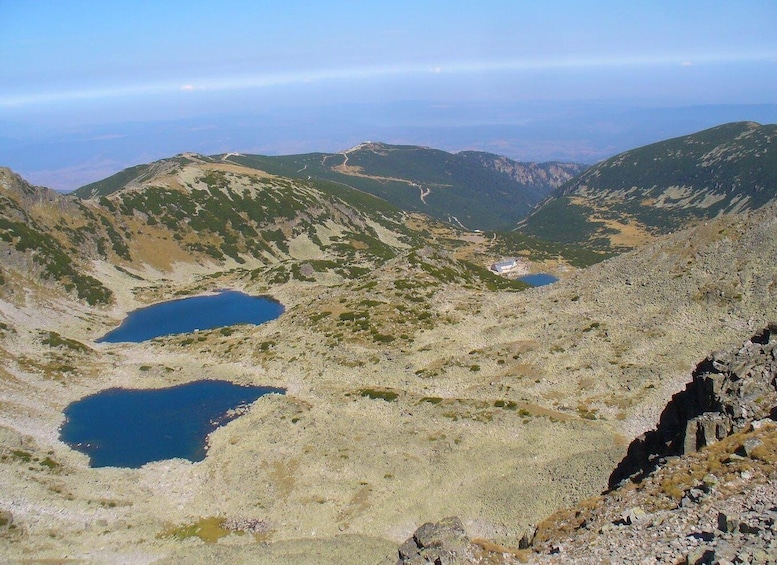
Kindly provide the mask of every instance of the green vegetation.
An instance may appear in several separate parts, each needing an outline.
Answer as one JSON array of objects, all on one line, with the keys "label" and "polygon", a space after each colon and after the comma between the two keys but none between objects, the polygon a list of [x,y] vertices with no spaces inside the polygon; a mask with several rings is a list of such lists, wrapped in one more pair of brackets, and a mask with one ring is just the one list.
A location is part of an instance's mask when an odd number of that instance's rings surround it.
[{"label": "green vegetation", "polygon": [[427,403],[435,405],[439,404],[444,401],[441,397],[423,397],[420,401],[420,402],[425,403]]},{"label": "green vegetation", "polygon": [[21,450],[11,450],[11,456],[15,459],[24,463],[28,463],[31,462],[33,457],[31,453]]},{"label": "green vegetation", "polygon": [[[497,408],[501,408],[511,410],[516,410],[518,405],[515,401],[496,400],[492,405]],[[520,415],[529,415],[528,411],[522,410]]]},{"label": "green vegetation", "polygon": [[101,222],[105,228],[113,247],[114,252],[120,257],[130,262],[131,258],[129,248],[125,243],[121,236],[113,227],[110,221],[106,217],[101,217]]},{"label": "green vegetation", "polygon": [[92,350],[88,346],[78,341],[63,337],[57,333],[50,330],[42,341],[43,344],[55,348],[65,348],[80,353],[86,353]]},{"label": "green vegetation", "polygon": [[221,538],[228,536],[232,531],[225,527],[226,519],[217,517],[202,518],[194,523],[170,528],[161,533],[159,537],[170,537],[179,540],[185,540],[189,538],[196,537],[207,543],[216,543]]},{"label": "green vegetation", "polygon": [[750,123],[740,122],[723,125],[690,135],[664,141],[622,153],[591,168],[563,186],[534,213],[525,220],[519,229],[526,234],[550,241],[578,244],[595,251],[619,251],[623,249],[608,249],[607,236],[615,231],[606,227],[606,220],[626,224],[633,222],[651,234],[668,233],[700,220],[713,217],[741,206],[752,209],[760,207],[774,199],[774,191],[769,188],[777,185],[777,161],[764,157],[777,148],[777,125],[760,126]]},{"label": "green vegetation", "polygon": [[[483,286],[489,291],[506,290],[522,291],[531,286],[518,280],[511,280],[497,275],[487,269],[469,262],[455,260],[436,254],[425,257],[414,251],[408,255],[408,262],[430,276],[434,284],[457,282],[469,287],[479,287]],[[428,286],[428,283],[399,279],[394,282],[395,288],[405,288],[409,289]]]},{"label": "green vegetation", "polygon": [[[107,178],[81,187],[72,193],[75,197],[85,199],[99,197],[99,202],[107,208],[111,208],[104,203],[109,201],[106,197],[120,190],[133,181],[139,183],[141,183],[152,178],[156,171],[153,164],[141,164],[123,170]],[[191,159],[180,155],[158,162],[174,164],[180,167],[193,162]],[[209,158],[201,156],[200,158],[205,160]]]},{"label": "green vegetation", "polygon": [[383,389],[376,389],[368,388],[359,390],[360,396],[372,399],[373,400],[382,400],[388,402],[393,402],[397,400],[400,395],[396,392],[391,390]]},{"label": "green vegetation", "polygon": [[55,239],[38,228],[34,222],[30,221],[25,223],[11,221],[5,218],[0,218],[0,240],[12,243],[18,252],[31,252],[33,262],[41,266],[43,270],[43,278],[52,279],[62,283],[66,291],[75,290],[79,298],[87,301],[90,305],[107,304],[112,300],[112,292],[96,279],[78,271],[70,256]]},{"label": "green vegetation", "polygon": [[60,468],[61,464],[52,459],[48,456],[40,461],[40,465],[45,467],[51,470],[55,470]]},{"label": "green vegetation", "polygon": [[[344,187],[350,187],[349,203],[362,207],[365,202],[355,203],[352,199],[359,193],[370,193],[404,210],[422,212],[446,222],[452,222],[454,218],[471,229],[490,229],[510,227],[528,214],[532,207],[549,194],[552,188],[539,173],[535,183],[523,184],[502,170],[501,163],[508,163],[518,168],[523,165],[486,153],[465,152],[457,154],[422,147],[375,144],[348,153],[348,166],[358,167],[362,174],[353,175],[334,168],[343,164],[345,159],[342,154],[314,154],[273,157],[246,155],[229,158],[234,162],[288,177],[304,176],[320,180],[334,181]],[[574,174],[582,170],[583,166],[554,164]],[[547,171],[548,164],[532,165],[536,171]],[[421,201],[421,188],[432,191]]]},{"label": "green vegetation", "polygon": [[136,280],[143,281],[143,277],[141,277],[131,272],[124,268],[119,265],[114,265],[114,268],[118,271]]},{"label": "green vegetation", "polygon": [[[63,466],[49,456],[42,459],[33,455],[32,453],[19,449],[15,449],[0,456],[0,460],[5,461],[10,458],[11,460],[28,465],[32,463],[37,463],[42,467],[51,471],[59,471]],[[34,469],[30,466],[30,470]]]},{"label": "green vegetation", "polygon": [[586,243],[574,243],[568,242],[564,243],[548,240],[520,231],[496,233],[497,243],[493,248],[496,253],[507,256],[514,255],[516,249],[527,250],[534,260],[542,260],[562,258],[572,266],[583,268],[600,262],[614,255],[615,251],[609,248],[609,245],[603,246],[601,240],[599,246],[590,246]]},{"label": "green vegetation", "polygon": [[[150,166],[144,164],[131,167],[100,181],[86,185],[73,192],[74,195],[80,198],[89,198],[99,196],[105,197],[122,188],[131,181],[137,178],[142,178],[150,172]],[[101,198],[100,202],[107,201],[107,198]]]}]

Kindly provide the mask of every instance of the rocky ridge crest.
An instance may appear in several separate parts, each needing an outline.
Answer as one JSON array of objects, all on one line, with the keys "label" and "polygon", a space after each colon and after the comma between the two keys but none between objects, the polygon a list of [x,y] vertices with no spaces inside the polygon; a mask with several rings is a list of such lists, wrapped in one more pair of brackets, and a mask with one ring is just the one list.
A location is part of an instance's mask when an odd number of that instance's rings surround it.
[{"label": "rocky ridge crest", "polygon": [[689,454],[745,429],[751,422],[775,416],[777,412],[777,350],[777,324],[771,324],[747,341],[741,349],[733,353],[726,351],[712,353],[697,366],[685,390],[674,395],[662,414],[657,428],[638,437],[630,445],[627,455],[609,479],[612,487],[630,476],[648,473],[668,456]]}]

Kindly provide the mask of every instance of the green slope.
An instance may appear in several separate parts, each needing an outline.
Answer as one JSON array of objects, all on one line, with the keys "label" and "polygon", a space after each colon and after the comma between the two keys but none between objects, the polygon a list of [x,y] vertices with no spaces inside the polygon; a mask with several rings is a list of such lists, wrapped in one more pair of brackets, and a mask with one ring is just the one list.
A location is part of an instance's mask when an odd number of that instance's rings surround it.
[{"label": "green slope", "polygon": [[557,163],[520,163],[491,154],[474,152],[451,153],[423,147],[365,143],[345,152],[333,154],[318,153],[276,157],[253,155],[228,156],[230,161],[281,175],[334,181],[380,197],[404,210],[422,212],[442,220],[474,229],[496,229],[508,227],[523,217],[556,186],[584,169],[581,165]]},{"label": "green slope", "polygon": [[777,198],[777,126],[738,122],[723,125],[690,135],[668,140],[625,152],[594,166],[562,186],[519,226],[521,232],[556,241],[585,243],[602,249],[626,248],[630,245],[613,243],[625,230],[651,234],[667,233],[697,221],[723,214],[759,208]]},{"label": "green slope", "polygon": [[187,154],[127,169],[100,181],[78,188],[73,194],[80,198],[95,198],[111,194],[125,187],[140,186],[149,179],[164,173],[173,174],[188,163],[230,162],[288,178],[330,181],[377,196],[405,211],[423,212],[435,218],[471,229],[489,230],[509,227],[528,215],[533,208],[555,188],[585,169],[582,165],[567,163],[521,163],[492,154],[480,152],[463,152],[455,154],[423,147],[374,143],[364,143],[350,150],[334,154],[318,153],[284,156],[242,155],[233,153],[209,157]]}]

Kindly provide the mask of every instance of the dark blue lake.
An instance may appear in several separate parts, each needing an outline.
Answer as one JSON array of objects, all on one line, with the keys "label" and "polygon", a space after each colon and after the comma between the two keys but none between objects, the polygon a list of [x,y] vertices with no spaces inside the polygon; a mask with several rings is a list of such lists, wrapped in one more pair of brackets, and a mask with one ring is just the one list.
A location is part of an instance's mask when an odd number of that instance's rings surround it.
[{"label": "dark blue lake", "polygon": [[519,277],[519,281],[520,280],[528,284],[536,287],[551,284],[559,280],[558,278],[546,273],[538,273]]},{"label": "dark blue lake", "polygon": [[236,291],[223,291],[215,295],[199,296],[164,302],[130,312],[121,325],[96,341],[101,342],[140,342],[167,335],[192,332],[239,324],[259,324],[275,319],[283,313],[284,308],[279,302],[267,297],[255,297]]},{"label": "dark blue lake", "polygon": [[119,467],[138,468],[149,462],[181,457],[193,461],[201,461],[206,456],[206,438],[213,430],[238,416],[241,408],[270,393],[284,394],[286,390],[272,387],[242,386],[220,380],[204,380],[162,389],[133,390],[116,388],[105,390],[72,403],[64,411],[66,420],[60,430],[60,439],[75,449],[89,456],[91,467]]}]

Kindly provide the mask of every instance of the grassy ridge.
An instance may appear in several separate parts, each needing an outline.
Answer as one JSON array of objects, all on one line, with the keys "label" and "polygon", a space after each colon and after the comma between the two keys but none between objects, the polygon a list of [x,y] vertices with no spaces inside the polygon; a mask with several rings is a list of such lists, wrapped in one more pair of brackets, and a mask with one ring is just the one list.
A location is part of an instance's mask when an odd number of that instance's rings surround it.
[{"label": "grassy ridge", "polygon": [[646,233],[659,234],[671,232],[701,220],[745,209],[756,209],[777,199],[777,160],[773,156],[777,151],[777,125],[763,126],[749,122],[737,122],[720,126],[690,135],[664,141],[622,153],[591,168],[562,186],[519,226],[519,230],[526,234],[561,243],[576,243],[600,250],[618,250],[607,240],[619,231],[605,226],[606,221],[623,224],[633,223]]},{"label": "grassy ridge", "polygon": [[[543,174],[536,175],[536,182],[523,183],[493,165],[494,159],[502,159],[515,168],[525,165],[495,156],[491,160],[483,158],[489,154],[469,153],[453,154],[423,147],[376,144],[366,144],[346,153],[336,154],[317,153],[277,157],[254,155],[229,156],[230,161],[276,174],[290,177],[331,180],[377,196],[404,210],[422,212],[447,222],[456,220],[471,229],[495,229],[508,227],[527,215],[534,206],[554,188]],[[560,164],[531,165],[546,172],[551,166],[566,167]],[[430,191],[422,202],[421,190]],[[572,165],[570,171],[576,172],[580,168]],[[347,163],[348,171],[341,168]]]}]

